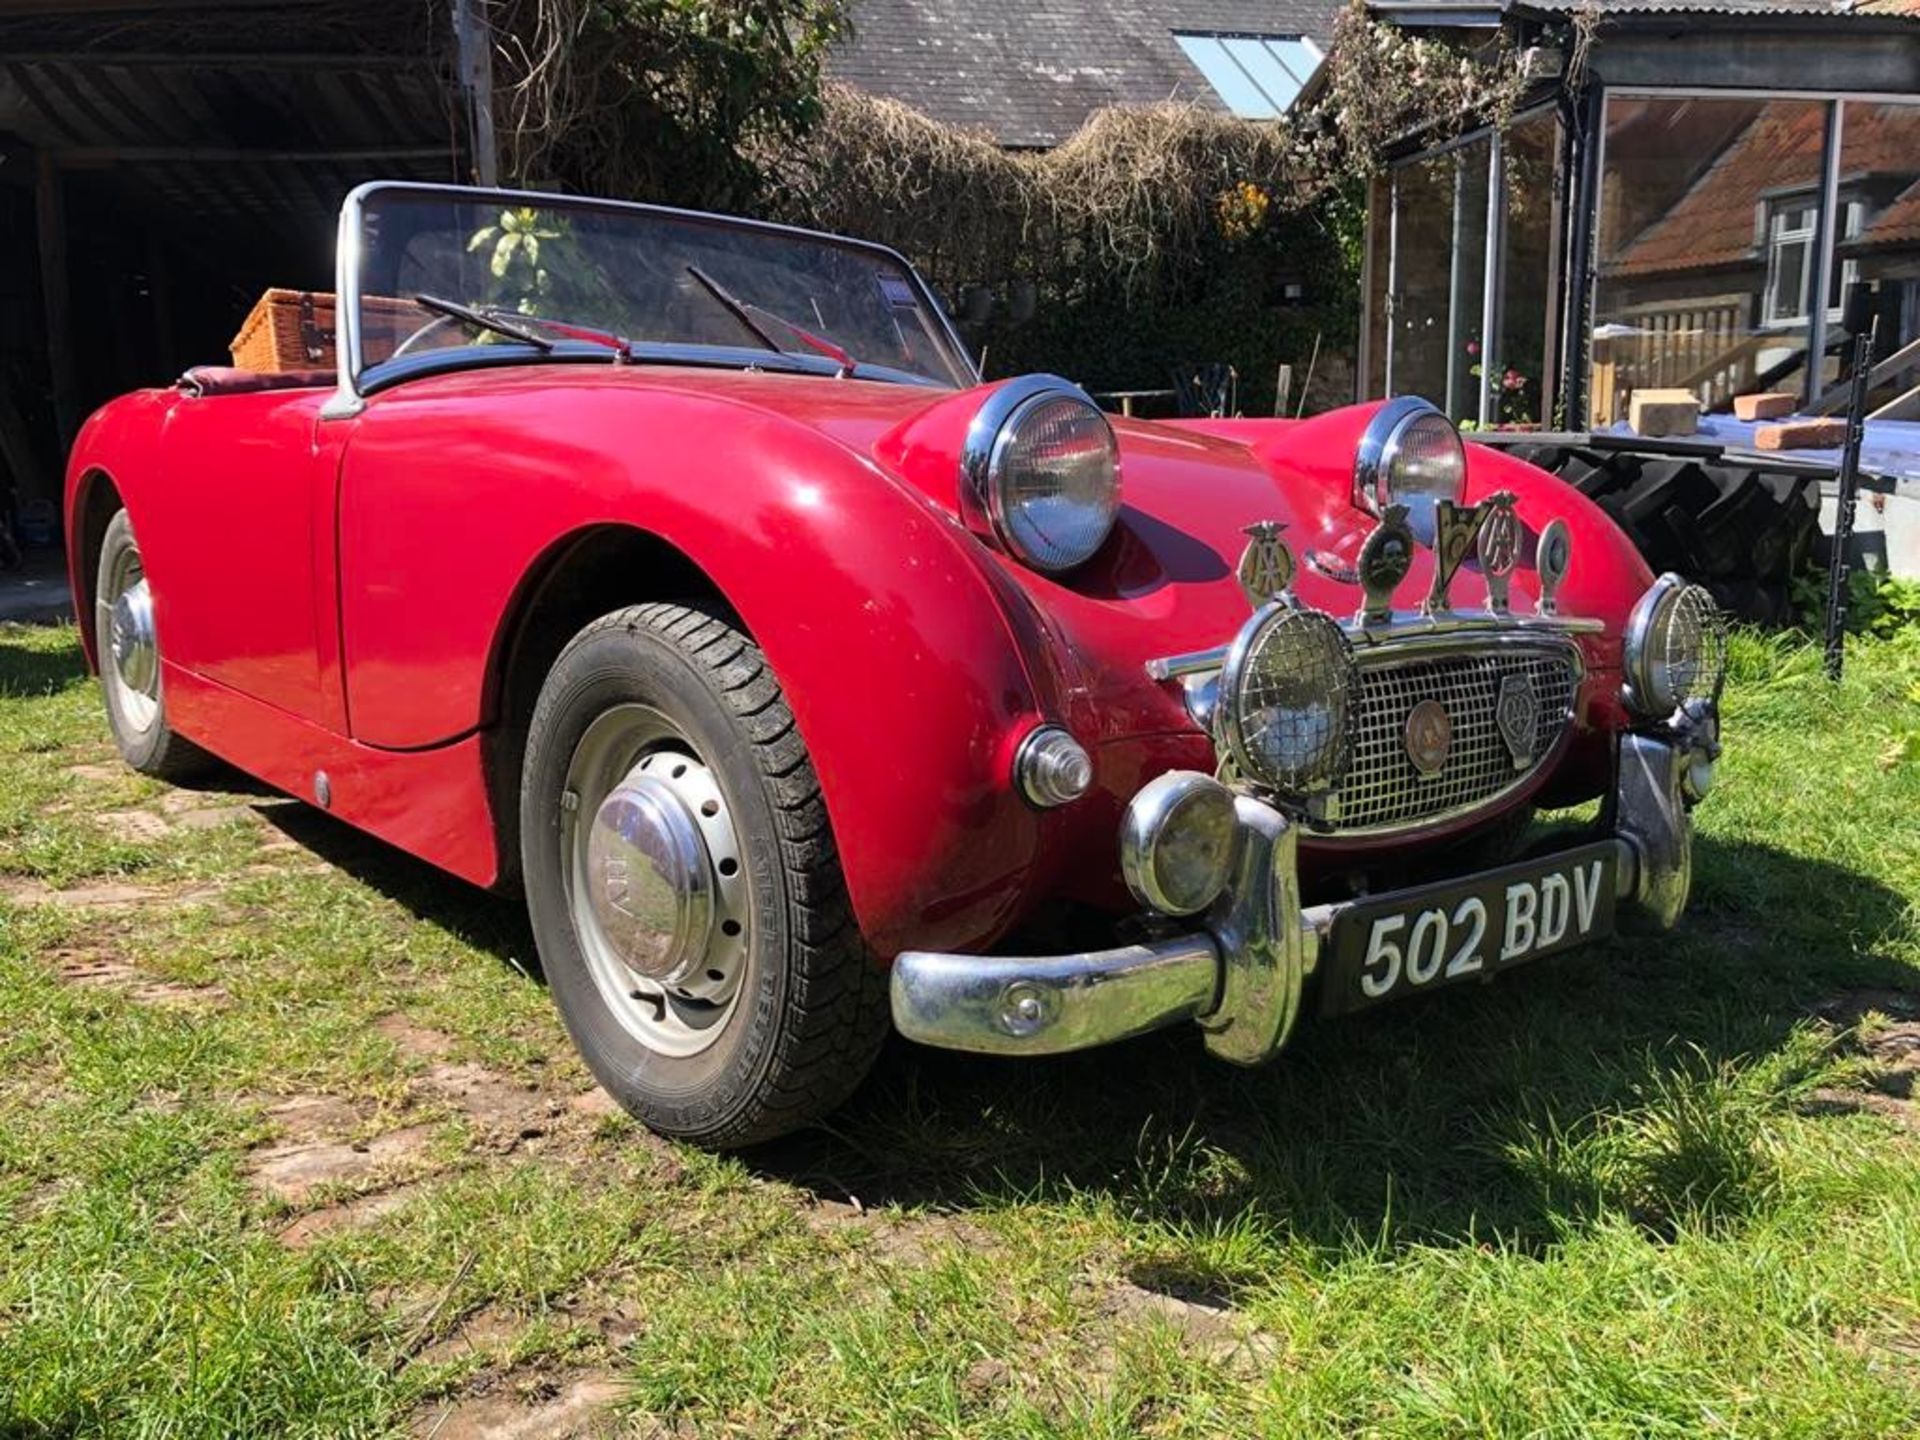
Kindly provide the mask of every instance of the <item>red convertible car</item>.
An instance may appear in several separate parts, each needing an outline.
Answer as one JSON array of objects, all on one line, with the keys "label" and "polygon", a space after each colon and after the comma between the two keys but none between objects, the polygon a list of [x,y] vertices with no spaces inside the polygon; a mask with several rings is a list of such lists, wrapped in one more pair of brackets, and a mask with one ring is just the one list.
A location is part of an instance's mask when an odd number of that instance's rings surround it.
[{"label": "red convertible car", "polygon": [[[1639,921],[1671,927],[1690,892],[1690,808],[1712,782],[1725,640],[1706,593],[1648,568],[1607,517],[1566,483],[1462,439],[1432,406],[1408,397],[1306,419],[1147,423],[1108,417],[1072,382],[1044,374],[984,383],[933,295],[900,256],[877,246],[755,222],[556,196],[375,183],[349,197],[339,227],[334,369],[276,374],[207,369],[110,403],[85,424],[67,476],[72,579],[118,747],[135,768],[177,778],[218,757],[474,884],[523,890],[546,977],[572,1036],[600,1081],[645,1124],[720,1146],[758,1141],[823,1115],[859,1082],[890,1025],[920,1043],[1016,1056],[1071,1050],[1189,1021],[1223,1060],[1255,1064],[1283,1050],[1301,1018],[1351,1011],[1497,972]],[[1583,824],[1533,826],[1535,813],[1599,799]]]}]

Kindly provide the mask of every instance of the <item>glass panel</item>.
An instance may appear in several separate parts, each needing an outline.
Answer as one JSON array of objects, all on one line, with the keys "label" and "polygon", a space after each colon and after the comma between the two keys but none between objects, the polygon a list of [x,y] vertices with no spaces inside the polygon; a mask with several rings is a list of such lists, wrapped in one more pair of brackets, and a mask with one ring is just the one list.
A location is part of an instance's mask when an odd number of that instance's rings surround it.
[{"label": "glass panel", "polygon": [[1397,257],[1391,333],[1393,392],[1424,396],[1456,420],[1478,419],[1479,403],[1490,141],[1483,139],[1409,163],[1395,171],[1398,213]]},{"label": "glass panel", "polygon": [[1368,263],[1369,267],[1367,305],[1368,361],[1361,398],[1377,398],[1387,394],[1386,375],[1388,300],[1387,290],[1390,267],[1390,244],[1392,229],[1391,200],[1391,182],[1386,176],[1375,176],[1369,185]]},{"label": "glass panel", "polygon": [[1489,414],[1497,424],[1520,425],[1545,421],[1550,385],[1548,328],[1551,322],[1550,300],[1557,282],[1554,230],[1556,169],[1560,145],[1558,120],[1551,110],[1524,119],[1512,126],[1503,138],[1506,176],[1505,256],[1503,261],[1499,340],[1489,377],[1493,399]]},{"label": "glass panel", "polygon": [[1300,85],[1269,49],[1267,42],[1255,38],[1239,37],[1226,39],[1222,42],[1228,54],[1246,73],[1278,112],[1285,111],[1298,93]]},{"label": "glass panel", "polygon": [[1275,119],[1280,113],[1228,53],[1221,40],[1216,37],[1177,34],[1173,37],[1229,110],[1242,119]]},{"label": "glass panel", "polygon": [[[528,360],[585,346],[607,355],[623,336],[641,353],[704,349],[716,359],[832,373],[843,352],[875,378],[925,379],[948,385],[972,384],[970,369],[915,274],[890,252],[807,233],[595,202],[543,197],[537,206],[503,208],[459,193],[392,188],[373,193],[362,206],[357,301],[364,369],[415,363],[437,350],[472,352],[456,359],[499,360],[501,346]],[[419,302],[420,295],[482,312],[493,321],[490,328]],[[513,334],[531,329],[546,347]]]},{"label": "glass panel", "polygon": [[[1879,321],[1874,353],[1876,363],[1890,358],[1920,337],[1920,105],[1850,102],[1843,104],[1839,192],[1844,219],[1836,239],[1834,270],[1829,284],[1832,321],[1823,384],[1838,384],[1848,376],[1854,335]],[[1920,366],[1885,375],[1869,392],[1870,409],[1878,409],[1920,386]],[[1920,419],[1920,403],[1909,401],[1898,418]]]},{"label": "glass panel", "polygon": [[1589,421],[1597,428],[1625,420],[1634,389],[1679,387],[1696,393],[1707,411],[1728,411],[1736,395],[1761,391],[1799,391],[1805,383],[1812,268],[1827,107],[1819,101],[1613,97],[1607,103],[1598,238]]}]

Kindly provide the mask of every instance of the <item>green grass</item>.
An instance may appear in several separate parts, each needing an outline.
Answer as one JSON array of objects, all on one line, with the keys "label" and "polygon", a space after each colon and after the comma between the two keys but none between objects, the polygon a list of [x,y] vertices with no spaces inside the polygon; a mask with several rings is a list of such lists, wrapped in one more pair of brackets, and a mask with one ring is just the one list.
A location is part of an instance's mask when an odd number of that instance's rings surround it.
[{"label": "green grass", "polygon": [[[626,1387],[613,1424],[736,1435],[1115,1436],[1135,1435],[1908,1436],[1920,1431],[1920,1103],[1889,1094],[1871,1012],[1920,1004],[1920,637],[1858,641],[1838,691],[1821,680],[1817,653],[1788,641],[1736,636],[1720,785],[1699,814],[1695,903],[1676,935],[1609,943],[1471,989],[1312,1029],[1273,1067],[1246,1073],[1207,1061],[1189,1032],[1056,1061],[1013,1064],[893,1048],[865,1093],[830,1127],[748,1156],[719,1159],[652,1140],[623,1119],[563,1116],[527,1136],[487,1129],[437,1087],[435,1065],[473,1067],[563,1105],[588,1084],[550,1009],[519,913],[314,814],[264,796],[201,797],[264,816],[138,838],[100,815],[190,803],[116,767],[72,630],[0,628],[0,1436],[392,1435],[476,1396],[536,1403],[560,1376],[610,1373]],[[399,1169],[344,1175],[296,1203],[260,1189],[254,1174],[291,1137],[281,1103],[321,1095],[345,1105],[353,1142],[418,1137]],[[107,883],[152,887],[162,897],[119,910],[48,905],[45,891]],[[297,1249],[278,1238],[298,1212],[365,1205]],[[377,1021],[395,1014],[444,1038],[433,1054]],[[79,958],[122,966],[104,985],[63,978]]]}]

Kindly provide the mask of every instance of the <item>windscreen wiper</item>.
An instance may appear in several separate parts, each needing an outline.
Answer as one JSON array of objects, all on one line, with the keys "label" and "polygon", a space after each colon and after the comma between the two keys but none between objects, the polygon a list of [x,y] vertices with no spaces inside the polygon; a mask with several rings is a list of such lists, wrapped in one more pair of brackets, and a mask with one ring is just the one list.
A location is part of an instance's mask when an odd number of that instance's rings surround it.
[{"label": "windscreen wiper", "polygon": [[755,317],[763,318],[791,332],[811,349],[834,360],[839,366],[840,379],[853,376],[858,364],[849,352],[838,345],[769,310],[735,296],[698,266],[689,264],[686,268],[696,281],[762,342],[765,347],[777,353],[789,353],[779,345]]},{"label": "windscreen wiper", "polygon": [[546,353],[556,348],[553,341],[522,326],[488,311],[422,292],[413,296],[413,301],[425,309],[459,320],[480,330],[489,331],[534,347]]}]

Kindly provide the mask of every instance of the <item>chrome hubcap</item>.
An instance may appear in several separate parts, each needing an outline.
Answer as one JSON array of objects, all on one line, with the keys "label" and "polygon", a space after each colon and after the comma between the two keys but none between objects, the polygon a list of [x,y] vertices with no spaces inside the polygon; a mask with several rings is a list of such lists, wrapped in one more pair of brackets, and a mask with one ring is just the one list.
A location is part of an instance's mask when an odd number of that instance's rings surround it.
[{"label": "chrome hubcap", "polygon": [[100,638],[104,676],[123,722],[139,733],[150,729],[158,716],[160,700],[160,665],[151,593],[137,550],[128,545],[112,557],[96,608],[96,633]]},{"label": "chrome hubcap", "polygon": [[675,725],[650,707],[627,704],[600,715],[582,737],[569,766],[563,809],[564,852],[568,859],[569,905],[577,937],[601,996],[622,1026],[652,1049],[678,1057],[699,1052],[719,1034],[737,999],[748,952],[749,897],[738,836],[718,781]]},{"label": "chrome hubcap", "polygon": [[114,600],[111,609],[110,640],[113,662],[122,680],[133,690],[150,697],[157,693],[158,661],[154,632],[150,591],[143,577]]}]

